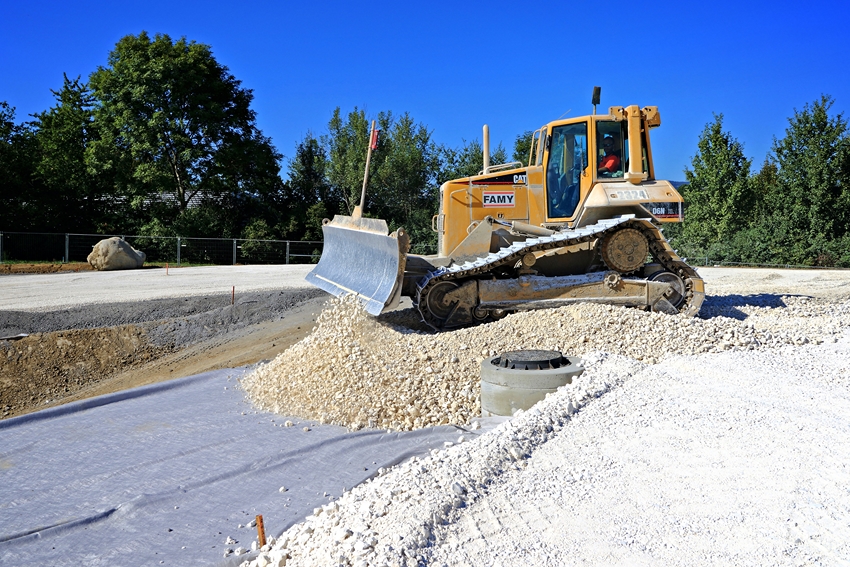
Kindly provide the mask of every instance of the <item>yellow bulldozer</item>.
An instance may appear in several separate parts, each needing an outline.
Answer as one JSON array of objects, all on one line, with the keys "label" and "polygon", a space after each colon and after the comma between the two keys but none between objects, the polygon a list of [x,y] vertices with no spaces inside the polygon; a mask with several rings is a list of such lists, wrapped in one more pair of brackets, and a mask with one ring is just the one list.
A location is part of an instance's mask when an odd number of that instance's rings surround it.
[{"label": "yellow bulldozer", "polygon": [[519,310],[547,308],[579,302],[593,302],[629,306],[670,314],[697,315],[705,296],[703,280],[674,251],[661,233],[662,223],[683,221],[683,199],[671,182],[655,179],[649,133],[661,123],[657,106],[611,106],[606,114],[596,114],[599,88],[594,89],[593,114],[550,122],[534,133],[527,163],[489,164],[489,134],[485,125],[483,140],[483,168],[479,174],[446,182],[441,186],[439,212],[433,217],[432,228],[439,234],[437,255],[409,255],[409,240],[403,228],[389,234],[386,221],[362,216],[367,176],[364,180],[364,198],[351,216],[338,215],[323,224],[324,248],[319,262],[306,280],[333,295],[357,294],[370,314],[377,315],[398,305],[401,296],[409,296],[426,324],[438,331],[488,322]]}]

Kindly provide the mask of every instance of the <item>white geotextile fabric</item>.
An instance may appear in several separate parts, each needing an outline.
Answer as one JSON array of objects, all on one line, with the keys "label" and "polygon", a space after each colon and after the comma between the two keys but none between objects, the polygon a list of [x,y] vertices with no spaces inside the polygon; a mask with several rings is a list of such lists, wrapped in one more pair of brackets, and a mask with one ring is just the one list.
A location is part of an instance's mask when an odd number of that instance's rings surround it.
[{"label": "white geotextile fabric", "polygon": [[331,500],[384,468],[457,439],[460,428],[447,426],[402,433],[366,429],[358,432],[255,411],[249,404],[237,384],[245,369],[224,369],[82,401],[0,422],[0,565],[98,566],[239,564],[247,556],[224,558],[224,549],[251,548],[257,529],[246,527],[257,514],[263,515],[267,536],[275,536]]}]

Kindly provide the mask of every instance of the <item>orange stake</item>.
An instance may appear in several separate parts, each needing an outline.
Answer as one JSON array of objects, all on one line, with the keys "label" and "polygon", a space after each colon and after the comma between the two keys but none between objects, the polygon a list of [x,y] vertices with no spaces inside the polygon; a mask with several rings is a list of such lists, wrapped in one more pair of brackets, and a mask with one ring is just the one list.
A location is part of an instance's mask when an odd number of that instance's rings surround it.
[{"label": "orange stake", "polygon": [[256,524],[258,535],[258,542],[260,547],[266,546],[266,540],[262,515],[256,515]]}]

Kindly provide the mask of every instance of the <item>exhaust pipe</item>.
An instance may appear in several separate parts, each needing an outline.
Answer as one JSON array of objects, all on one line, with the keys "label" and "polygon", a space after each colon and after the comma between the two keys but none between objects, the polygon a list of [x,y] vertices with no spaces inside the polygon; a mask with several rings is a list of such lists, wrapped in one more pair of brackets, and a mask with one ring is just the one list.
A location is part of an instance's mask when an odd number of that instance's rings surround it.
[{"label": "exhaust pipe", "polygon": [[483,127],[483,173],[485,174],[489,173],[490,166],[489,145],[489,127],[485,124]]}]

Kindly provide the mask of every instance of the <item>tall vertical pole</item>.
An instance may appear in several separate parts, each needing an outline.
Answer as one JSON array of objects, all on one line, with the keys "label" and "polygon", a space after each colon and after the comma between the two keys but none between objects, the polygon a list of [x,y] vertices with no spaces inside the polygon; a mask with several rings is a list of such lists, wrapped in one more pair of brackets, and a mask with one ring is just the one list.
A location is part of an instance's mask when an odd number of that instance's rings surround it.
[{"label": "tall vertical pole", "polygon": [[177,264],[178,268],[180,266],[181,258],[181,238],[177,236]]},{"label": "tall vertical pole", "polygon": [[489,144],[489,127],[485,124],[483,127],[483,173],[488,175],[490,167],[490,158],[489,153],[490,149]]},{"label": "tall vertical pole", "polygon": [[372,120],[371,125],[365,170],[360,203],[353,216],[357,218],[361,217],[364,211],[365,207],[366,188],[368,182],[370,162],[373,146],[376,145],[375,132],[376,121]]},{"label": "tall vertical pole", "polygon": [[65,253],[64,257],[65,259],[65,263],[66,263],[70,262],[69,251],[69,235],[67,232],[65,235]]},{"label": "tall vertical pole", "polygon": [[237,260],[237,243],[236,239],[233,239],[233,244],[232,255],[233,259],[232,264],[236,266]]}]

